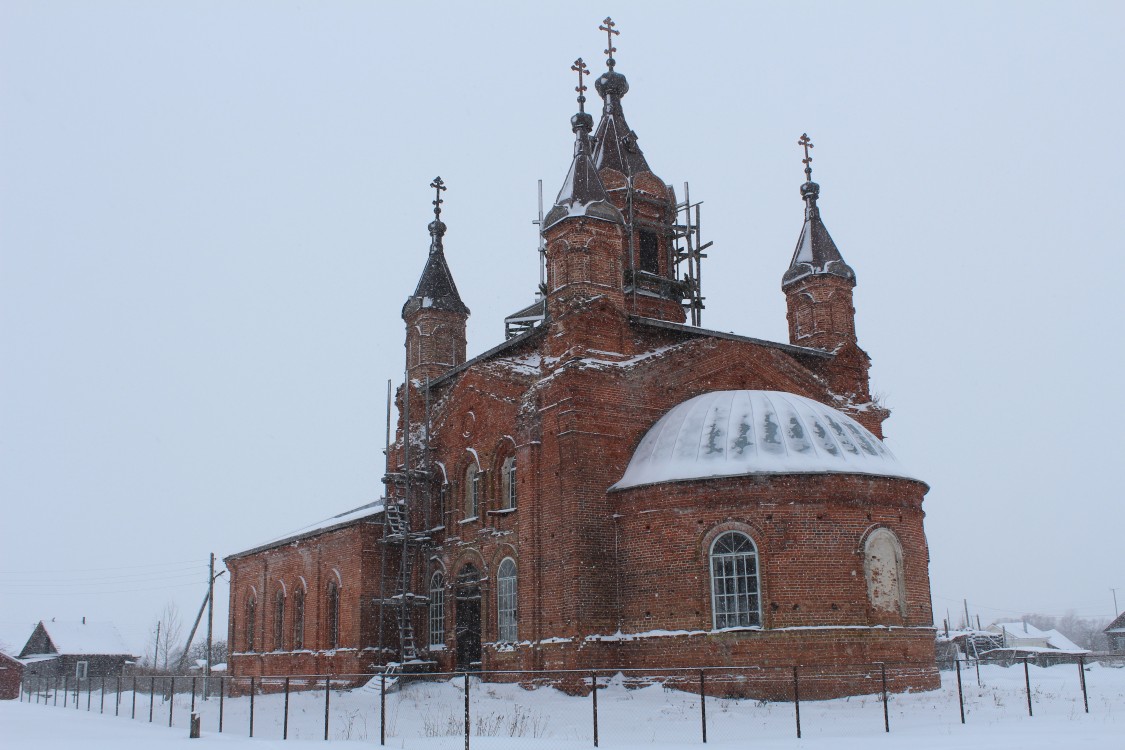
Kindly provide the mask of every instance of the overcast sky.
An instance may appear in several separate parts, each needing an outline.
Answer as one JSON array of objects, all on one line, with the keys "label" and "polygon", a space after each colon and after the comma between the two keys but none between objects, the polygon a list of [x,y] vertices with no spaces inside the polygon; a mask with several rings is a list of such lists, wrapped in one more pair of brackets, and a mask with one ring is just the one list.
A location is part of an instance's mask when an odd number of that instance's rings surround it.
[{"label": "overcast sky", "polygon": [[[704,3],[48,2],[0,3],[0,619],[0,638],[19,647],[41,617],[115,620],[138,649],[166,601],[175,601],[188,620],[203,600],[208,553],[222,556],[380,497],[387,380],[402,377],[402,308],[424,264],[433,176],[446,179],[447,257],[471,316],[469,356],[502,341],[503,317],[531,301],[536,283],[536,179],[552,199],[570,162],[575,57],[603,71],[605,39],[596,28],[608,12],[619,24],[617,64],[632,85],[623,107],[653,170],[703,202],[704,239],[715,241],[704,269],[704,326],[782,342],[787,336],[781,281],[802,223],[800,133],[812,136],[824,221],[858,278],[855,300],[860,344],[873,357],[873,388],[894,412],[884,427],[892,450],[932,487],[925,501],[936,617],[968,603],[985,623],[1027,612],[1112,617],[1112,586],[1125,607],[1122,552],[1123,366],[1122,138],[1125,6],[1118,3]],[[218,587],[216,628],[225,634],[227,587]]]}]

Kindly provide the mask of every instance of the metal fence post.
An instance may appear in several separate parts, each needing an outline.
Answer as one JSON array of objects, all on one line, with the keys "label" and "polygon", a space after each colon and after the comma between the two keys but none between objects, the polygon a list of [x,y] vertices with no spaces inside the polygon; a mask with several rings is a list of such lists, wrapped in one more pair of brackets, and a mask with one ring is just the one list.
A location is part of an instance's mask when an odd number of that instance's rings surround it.
[{"label": "metal fence post", "polygon": [[132,713],[131,718],[135,720],[136,710],[136,704],[137,682],[137,677],[138,676],[134,675],[132,689]]},{"label": "metal fence post", "polygon": [[92,680],[87,676],[87,709],[88,713],[91,709],[92,699]]},{"label": "metal fence post", "polygon": [[1029,671],[1029,658],[1025,656],[1024,660],[1026,693],[1027,695],[1027,701],[1029,716],[1033,716]]},{"label": "metal fence post", "polygon": [[591,672],[592,678],[592,703],[593,725],[593,747],[599,747],[598,725],[597,684],[597,672]]},{"label": "metal fence post", "polygon": [[701,669],[699,676],[699,691],[701,718],[702,741],[705,745],[707,742],[707,727],[705,693],[705,670]]},{"label": "metal fence post", "polygon": [[289,708],[290,678],[286,676],[284,684],[284,703],[283,726],[283,740],[287,739],[288,728]]},{"label": "metal fence post", "polygon": [[325,704],[324,727],[324,739],[326,742],[329,738],[329,720],[330,698],[330,676],[325,676]]},{"label": "metal fence post", "polygon": [[121,675],[117,675],[116,680],[115,705],[115,716],[119,716],[120,708],[121,686]]},{"label": "metal fence post", "polygon": [[386,676],[385,673],[380,676],[380,745],[385,745],[385,731],[386,709]]},{"label": "metal fence post", "polygon": [[173,716],[175,680],[174,676],[171,677],[169,693],[170,696],[169,701],[169,727],[173,727]]},{"label": "metal fence post", "polygon": [[470,731],[471,727],[470,720],[470,677],[467,671],[464,676],[464,702],[465,700],[464,712],[465,750],[470,750]]},{"label": "metal fence post", "polygon": [[793,690],[797,738],[801,739],[801,728],[800,709],[799,690],[798,669],[796,665],[792,667],[793,679]]},{"label": "metal fence post", "polygon": [[889,734],[889,711],[887,685],[886,670],[886,666],[884,662],[880,662],[881,672],[882,696],[883,705],[885,732]]},{"label": "metal fence post", "polygon": [[191,684],[191,712],[194,714],[195,710],[196,692],[197,678],[193,676]]},{"label": "metal fence post", "polygon": [[104,674],[101,678],[100,697],[100,713],[104,714],[104,704],[105,682],[105,678]]},{"label": "metal fence post", "polygon": [[965,724],[965,716],[961,674],[960,661],[959,659],[955,659],[958,694],[961,724]]},{"label": "metal fence post", "polygon": [[221,734],[223,730],[224,706],[225,686],[225,676],[220,676],[219,710],[218,731]]},{"label": "metal fence post", "polygon": [[[53,706],[57,706],[58,686],[58,679],[56,676],[54,687],[54,699]],[[63,696],[64,694],[64,708],[66,703],[67,697],[68,686],[67,685],[67,679],[64,675],[63,681],[64,685]]]},{"label": "metal fence post", "polygon": [[250,677],[250,696],[249,719],[249,737],[253,738],[254,722],[255,690],[255,677]]},{"label": "metal fence post", "polygon": [[1080,654],[1078,663],[1079,669],[1080,683],[1083,695],[1085,713],[1089,714],[1088,698],[1086,680],[1084,672],[1084,655]]},{"label": "metal fence post", "polygon": [[63,707],[66,708],[68,704],[69,690],[69,677],[67,674],[63,679],[63,688],[64,702]]},{"label": "metal fence post", "polygon": [[149,722],[152,723],[153,719],[154,703],[155,681],[155,677],[150,677],[150,711]]}]

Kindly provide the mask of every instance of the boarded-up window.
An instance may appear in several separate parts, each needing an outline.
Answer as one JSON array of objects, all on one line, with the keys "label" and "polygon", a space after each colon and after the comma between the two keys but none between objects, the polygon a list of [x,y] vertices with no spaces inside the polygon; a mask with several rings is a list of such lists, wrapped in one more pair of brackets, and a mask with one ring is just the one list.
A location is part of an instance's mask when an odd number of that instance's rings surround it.
[{"label": "boarded-up window", "polygon": [[869,600],[873,609],[905,615],[906,606],[905,595],[905,583],[902,548],[893,532],[885,528],[876,530],[868,537],[864,550],[864,565]]}]

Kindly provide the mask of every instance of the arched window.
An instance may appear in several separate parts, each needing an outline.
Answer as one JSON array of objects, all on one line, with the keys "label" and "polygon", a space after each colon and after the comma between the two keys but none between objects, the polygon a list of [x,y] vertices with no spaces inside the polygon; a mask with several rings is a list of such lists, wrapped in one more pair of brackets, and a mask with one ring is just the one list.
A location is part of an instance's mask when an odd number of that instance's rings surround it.
[{"label": "arched window", "polygon": [[869,535],[864,546],[864,567],[869,601],[873,609],[905,615],[906,609],[905,582],[902,548],[895,534],[887,528],[878,528]]},{"label": "arched window", "polygon": [[478,516],[480,495],[480,473],[474,461],[468,467],[465,474],[465,518],[474,518]]},{"label": "arched window", "polygon": [[502,471],[503,475],[502,499],[503,507],[507,509],[515,509],[517,506],[517,488],[516,459],[513,455],[504,462]]},{"label": "arched window", "polygon": [[301,650],[304,648],[304,625],[305,593],[303,588],[297,588],[294,593],[293,616],[293,650]]},{"label": "arched window", "polygon": [[515,561],[511,558],[505,558],[501,563],[498,570],[497,581],[498,642],[511,643],[517,641],[517,570]]},{"label": "arched window", "polygon": [[256,600],[253,595],[247,600],[246,607],[246,651],[253,652],[255,648],[256,612]]},{"label": "arched window", "polygon": [[730,531],[719,536],[711,546],[710,555],[713,625],[715,629],[756,626],[761,624],[757,549],[750,537],[740,532]]},{"label": "arched window", "polygon": [[285,605],[285,596],[283,591],[279,589],[275,596],[274,619],[274,627],[273,631],[274,639],[274,650],[280,651],[284,650],[283,633],[283,629]]},{"label": "arched window", "polygon": [[443,573],[438,571],[431,576],[429,591],[429,644],[431,648],[444,645],[445,635],[445,606],[444,587],[445,583]]},{"label": "arched window", "polygon": [[340,633],[339,630],[339,587],[335,581],[331,581],[328,586],[326,600],[326,626],[327,648],[334,649],[339,646]]}]

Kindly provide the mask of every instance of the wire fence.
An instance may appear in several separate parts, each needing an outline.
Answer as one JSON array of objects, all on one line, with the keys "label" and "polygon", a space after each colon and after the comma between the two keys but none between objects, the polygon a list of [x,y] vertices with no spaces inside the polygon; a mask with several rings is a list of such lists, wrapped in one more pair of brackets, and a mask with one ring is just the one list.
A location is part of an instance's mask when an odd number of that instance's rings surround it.
[{"label": "wire fence", "polygon": [[546,741],[541,746],[608,747],[636,744],[639,734],[651,735],[652,742],[683,744],[738,741],[751,729],[756,737],[844,736],[855,733],[888,732],[938,718],[948,724],[995,720],[1004,716],[1061,713],[1072,719],[1093,713],[1108,716],[1125,707],[1125,658],[1093,662],[1076,655],[1074,663],[1040,667],[1028,659],[956,660],[940,673],[942,687],[924,692],[898,692],[935,677],[934,664],[875,664],[651,670],[590,670],[451,672],[413,675],[379,674],[242,677],[189,675],[100,677],[28,677],[23,681],[20,701],[178,727],[189,727],[194,714],[206,732],[223,732],[278,739],[334,739],[458,748],[499,737]]}]

